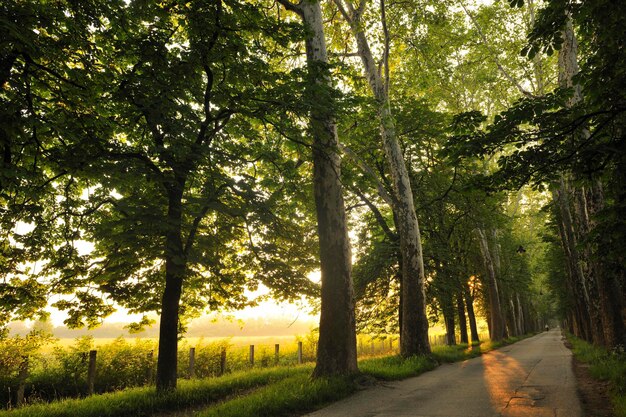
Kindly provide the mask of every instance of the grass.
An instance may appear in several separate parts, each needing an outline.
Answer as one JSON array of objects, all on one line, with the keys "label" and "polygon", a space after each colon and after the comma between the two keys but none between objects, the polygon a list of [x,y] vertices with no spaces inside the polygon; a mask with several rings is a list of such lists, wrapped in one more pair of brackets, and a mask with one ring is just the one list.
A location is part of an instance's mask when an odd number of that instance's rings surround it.
[{"label": "grass", "polygon": [[396,380],[418,375],[434,368],[441,362],[454,362],[471,358],[505,344],[512,343],[520,339],[510,339],[499,343],[485,342],[473,345],[435,346],[431,355],[404,359],[396,355],[375,357],[359,360],[359,367],[362,375],[311,380],[312,363],[295,367],[281,367],[258,369],[234,373],[218,378],[180,381],[178,389],[170,393],[157,395],[153,388],[136,388],[79,399],[70,399],[47,404],[37,404],[10,411],[0,412],[0,417],[60,417],[68,416],[85,417],[108,416],[112,417],[149,416],[156,414],[206,407],[198,416],[203,417],[218,416],[222,417],[235,416],[239,417],[290,416],[318,409],[329,403],[345,397],[357,390],[364,377],[385,380]]},{"label": "grass", "polygon": [[356,390],[356,385],[351,377],[338,377],[316,380],[311,380],[309,375],[296,375],[260,389],[246,396],[237,398],[208,409],[198,414],[197,417],[269,417],[290,416],[317,409],[328,403],[344,398]]},{"label": "grass", "polygon": [[419,375],[424,372],[433,369],[437,366],[437,362],[428,356],[417,356],[405,359],[397,355],[366,359],[359,361],[359,368],[362,373],[382,380],[397,380]]},{"label": "grass", "polygon": [[589,371],[592,377],[600,380],[609,381],[611,384],[611,393],[615,416],[626,417],[626,353],[623,351],[610,352],[600,347],[595,346],[571,335],[567,335],[568,340],[572,346],[572,351],[575,357],[582,362],[589,364]]},{"label": "grass", "polygon": [[279,367],[238,372],[218,378],[179,381],[178,389],[166,394],[157,394],[154,389],[149,387],[128,389],[121,391],[92,396],[82,399],[69,399],[46,404],[37,404],[9,411],[0,411],[0,417],[68,417],[72,416],[89,417],[132,417],[150,416],[158,412],[174,411],[209,404],[241,393],[248,390],[275,383],[283,379],[299,375],[305,377],[312,372],[312,364],[295,367]]}]

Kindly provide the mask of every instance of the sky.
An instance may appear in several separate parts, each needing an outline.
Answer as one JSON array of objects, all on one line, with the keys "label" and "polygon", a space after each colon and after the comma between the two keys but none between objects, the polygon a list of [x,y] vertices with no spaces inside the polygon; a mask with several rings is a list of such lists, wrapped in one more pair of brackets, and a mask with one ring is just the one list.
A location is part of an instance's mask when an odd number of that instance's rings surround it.
[{"label": "sky", "polygon": [[[312,314],[304,301],[305,305],[285,302],[279,302],[272,299],[260,302],[256,307],[249,307],[238,311],[226,312],[226,314],[238,320],[254,319],[262,317],[266,317],[270,319],[277,319],[293,321],[297,320],[309,322],[319,322],[319,314]],[[105,319],[103,323],[129,323],[141,320],[142,314],[130,314],[124,307],[116,306],[116,311]],[[50,318],[51,323],[55,326],[64,326],[63,322],[68,315],[64,312],[49,306]],[[267,289],[261,288],[255,292],[248,292],[246,296],[253,297],[262,295]]]},{"label": "sky", "polygon": [[[239,311],[228,312],[227,314],[232,316],[236,319],[243,320],[264,317],[280,319],[285,319],[311,321],[318,321],[318,315],[308,313],[301,306],[284,302],[277,302],[273,300],[267,300],[254,307],[249,307]],[[141,314],[129,314],[127,310],[118,306],[116,311],[104,320],[105,323],[128,323],[140,320]],[[50,321],[55,326],[64,326],[63,322],[67,315],[63,312],[50,307]]]}]

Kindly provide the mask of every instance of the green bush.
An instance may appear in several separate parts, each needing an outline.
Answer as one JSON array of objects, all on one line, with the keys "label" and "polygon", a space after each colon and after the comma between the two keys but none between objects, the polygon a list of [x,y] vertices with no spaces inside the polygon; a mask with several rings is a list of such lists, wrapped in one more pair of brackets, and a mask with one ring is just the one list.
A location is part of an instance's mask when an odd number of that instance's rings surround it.
[{"label": "green bush", "polygon": [[[9,407],[16,403],[16,395],[20,382],[20,370],[27,366],[29,370],[38,367],[40,359],[38,352],[40,347],[53,341],[52,336],[43,332],[34,331],[23,337],[18,336],[12,337],[5,337],[0,339],[0,400],[2,404]],[[25,382],[28,388],[29,377]],[[24,395],[29,395],[27,390]]]}]

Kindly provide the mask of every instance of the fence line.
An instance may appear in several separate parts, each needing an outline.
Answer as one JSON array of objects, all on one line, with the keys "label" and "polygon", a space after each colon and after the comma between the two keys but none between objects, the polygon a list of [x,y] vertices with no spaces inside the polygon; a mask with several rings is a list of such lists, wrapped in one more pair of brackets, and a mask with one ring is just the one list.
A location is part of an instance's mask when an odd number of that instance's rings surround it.
[{"label": "fence line", "polygon": [[[283,364],[299,364],[315,361],[316,347],[313,340],[308,340],[306,344],[307,350],[303,341],[297,341],[295,352],[288,349],[282,353],[280,344],[275,343],[272,353],[271,344],[248,345],[247,361],[242,351],[246,346],[217,346],[219,350],[208,351],[197,346],[189,347],[187,359],[184,353],[179,358],[179,368],[183,369],[182,375],[190,379],[198,377],[219,376],[223,375],[234,370]],[[366,357],[399,353],[399,339],[395,337],[378,338],[362,336],[358,338],[357,353],[358,357]],[[86,375],[83,393],[90,395],[95,392],[99,376],[97,375],[98,351],[94,349],[84,353],[76,352],[82,356],[83,371]],[[24,403],[27,384],[29,377],[29,357],[24,356],[21,363],[17,380],[18,384],[15,397],[15,402],[18,406]],[[154,350],[149,350],[143,357],[145,369],[145,384],[153,384],[154,380],[156,363]],[[445,335],[434,335],[428,337],[432,346],[445,345]],[[484,340],[485,335],[481,334],[480,340]],[[100,378],[106,378],[104,371]]]}]

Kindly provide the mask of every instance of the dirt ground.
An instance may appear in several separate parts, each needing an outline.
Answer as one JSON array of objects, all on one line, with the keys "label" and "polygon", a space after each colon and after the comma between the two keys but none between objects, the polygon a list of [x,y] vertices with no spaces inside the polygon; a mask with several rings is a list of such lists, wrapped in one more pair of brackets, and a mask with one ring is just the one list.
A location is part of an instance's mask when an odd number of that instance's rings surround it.
[{"label": "dirt ground", "polygon": [[[578,361],[574,358],[572,362],[573,370],[577,380],[579,394],[584,414],[587,417],[614,417],[610,398],[609,387],[609,383],[605,381],[599,381],[591,376],[589,370],[589,365]],[[565,340],[566,347],[571,348],[571,345]]]}]

